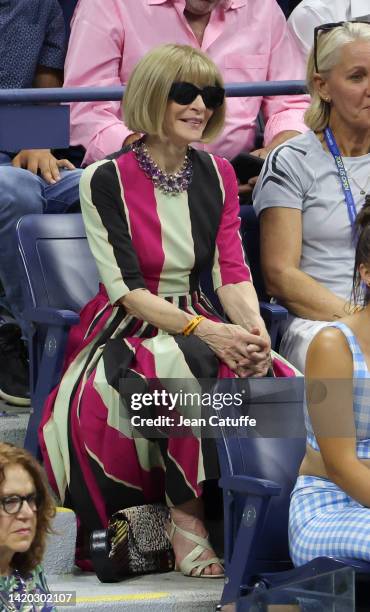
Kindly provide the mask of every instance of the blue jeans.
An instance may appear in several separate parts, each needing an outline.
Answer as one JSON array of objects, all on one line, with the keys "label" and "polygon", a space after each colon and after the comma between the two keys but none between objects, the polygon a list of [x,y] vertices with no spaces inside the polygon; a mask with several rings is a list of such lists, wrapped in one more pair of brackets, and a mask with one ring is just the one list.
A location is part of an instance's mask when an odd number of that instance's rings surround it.
[{"label": "blue jeans", "polygon": [[40,177],[27,170],[13,167],[10,158],[7,154],[0,152],[0,279],[5,291],[5,297],[0,299],[0,305],[10,311],[25,332],[26,325],[22,317],[24,306],[22,291],[22,283],[23,273],[21,261],[16,242],[16,224],[22,216],[32,213],[65,213],[79,201],[79,182],[82,170],[78,169],[73,171],[61,170],[61,180],[54,184],[49,184]]}]

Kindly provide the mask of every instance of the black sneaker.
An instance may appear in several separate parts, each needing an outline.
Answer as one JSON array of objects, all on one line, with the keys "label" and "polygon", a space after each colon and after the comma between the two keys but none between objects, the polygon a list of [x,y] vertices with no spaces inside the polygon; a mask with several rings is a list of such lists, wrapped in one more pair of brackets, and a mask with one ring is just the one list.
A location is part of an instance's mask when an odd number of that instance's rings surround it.
[{"label": "black sneaker", "polygon": [[21,329],[14,323],[4,323],[0,328],[0,398],[10,404],[18,406],[30,406],[29,381],[29,367],[26,348],[21,336]]}]

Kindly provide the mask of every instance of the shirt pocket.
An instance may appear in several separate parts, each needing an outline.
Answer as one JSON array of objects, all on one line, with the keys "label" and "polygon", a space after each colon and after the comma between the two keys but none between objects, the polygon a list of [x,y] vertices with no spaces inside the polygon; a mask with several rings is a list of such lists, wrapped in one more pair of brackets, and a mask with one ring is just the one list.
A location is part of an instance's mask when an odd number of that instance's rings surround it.
[{"label": "shirt pocket", "polygon": [[250,54],[232,53],[224,55],[223,64],[225,82],[253,82],[266,79],[268,64],[268,54]]}]

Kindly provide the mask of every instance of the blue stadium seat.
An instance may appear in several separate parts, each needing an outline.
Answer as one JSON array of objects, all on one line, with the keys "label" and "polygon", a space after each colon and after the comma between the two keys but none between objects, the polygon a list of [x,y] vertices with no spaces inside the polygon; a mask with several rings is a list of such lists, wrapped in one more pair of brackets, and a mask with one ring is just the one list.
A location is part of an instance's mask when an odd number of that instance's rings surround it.
[{"label": "blue stadium seat", "polygon": [[[249,379],[241,384],[249,386],[244,396],[248,398],[241,412],[255,418],[260,427],[257,436],[247,437],[245,427],[231,433],[230,428],[221,428],[222,434],[217,440],[221,474],[220,485],[223,489],[224,500],[225,584],[221,604],[239,601],[238,611],[248,610],[246,596],[258,589],[270,589],[347,566],[353,567],[359,575],[370,574],[370,563],[345,559],[319,558],[299,568],[293,568],[288,551],[288,519],[290,495],[295,483],[301,461],[305,451],[305,430],[303,412],[304,377],[292,379]],[[215,392],[240,392],[240,381],[219,381]]]},{"label": "blue stadium seat", "polygon": [[[22,149],[33,148],[64,148],[69,146],[70,115],[69,106],[65,105],[38,105],[8,104],[4,98],[0,106],[0,150],[10,152],[17,152]],[[6,96],[8,91],[2,90],[2,95]]]},{"label": "blue stadium seat", "polygon": [[27,301],[30,305],[23,314],[30,324],[29,346],[30,366],[30,385],[32,410],[25,440],[25,448],[38,457],[37,429],[41,418],[44,403],[47,396],[60,379],[64,353],[69,330],[71,326],[79,323],[79,312],[86,302],[98,292],[98,273],[87,242],[81,214],[45,215],[28,215],[19,220],[17,227],[17,237],[26,277],[26,287]]},{"label": "blue stadium seat", "polygon": [[252,205],[242,205],[240,208],[241,226],[240,231],[245,251],[251,271],[254,284],[260,304],[261,314],[265,322],[271,338],[271,345],[273,349],[278,350],[279,339],[279,328],[282,322],[286,320],[288,316],[288,312],[286,308],[278,304],[270,302],[266,292],[260,265],[259,224],[258,220]]}]

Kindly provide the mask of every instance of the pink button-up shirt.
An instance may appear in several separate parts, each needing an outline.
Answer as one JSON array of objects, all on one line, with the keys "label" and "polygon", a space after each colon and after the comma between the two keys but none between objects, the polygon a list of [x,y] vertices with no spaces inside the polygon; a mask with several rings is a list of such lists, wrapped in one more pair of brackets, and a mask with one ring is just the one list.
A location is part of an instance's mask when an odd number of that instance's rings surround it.
[{"label": "pink button-up shirt", "polygon": [[[300,56],[288,32],[285,19],[275,0],[221,0],[211,14],[201,46],[184,15],[185,0],[79,0],[74,16],[65,68],[65,86],[118,86],[125,83],[138,60],[153,47],[166,43],[187,44],[205,51],[221,70],[225,83],[296,79],[302,72]],[[265,143],[269,143],[275,135],[285,130],[304,131],[303,113],[307,106],[307,96],[277,96],[273,97],[228,98],[226,123],[222,135],[210,145],[195,145],[230,159],[243,150],[251,150],[254,142],[256,118],[261,107],[266,121]],[[85,164],[101,159],[119,149],[130,132],[121,120],[120,102],[104,102],[72,103],[71,114],[71,144],[84,146],[86,150]]]}]

